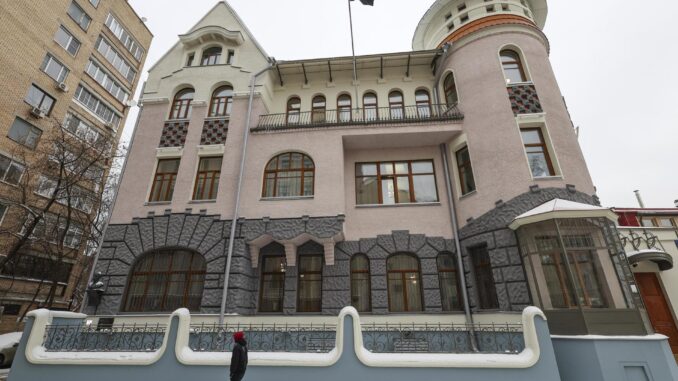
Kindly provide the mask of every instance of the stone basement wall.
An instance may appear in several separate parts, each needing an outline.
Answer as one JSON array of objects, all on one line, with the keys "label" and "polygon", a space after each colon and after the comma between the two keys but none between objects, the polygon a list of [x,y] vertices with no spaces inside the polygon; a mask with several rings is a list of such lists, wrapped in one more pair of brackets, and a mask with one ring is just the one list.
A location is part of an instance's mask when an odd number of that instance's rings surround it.
[{"label": "stone basement wall", "polygon": [[490,256],[500,309],[504,311],[521,311],[527,306],[532,304],[524,266],[515,232],[508,228],[509,224],[518,216],[536,207],[556,198],[594,205],[599,205],[598,198],[576,191],[573,186],[566,189],[558,188],[549,188],[541,189],[534,186],[529,192],[522,194],[507,202],[498,201],[496,208],[471,221],[460,230],[460,240],[470,302],[473,310],[477,311],[478,299],[474,276],[471,271],[473,267],[469,253],[469,249],[480,246],[486,245]]}]

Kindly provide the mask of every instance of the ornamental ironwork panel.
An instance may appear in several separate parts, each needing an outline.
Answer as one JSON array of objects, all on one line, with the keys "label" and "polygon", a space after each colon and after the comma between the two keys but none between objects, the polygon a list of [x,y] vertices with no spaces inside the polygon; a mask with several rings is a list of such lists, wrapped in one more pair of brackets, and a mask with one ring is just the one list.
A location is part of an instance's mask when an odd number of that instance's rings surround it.
[{"label": "ornamental ironwork panel", "polygon": [[223,118],[219,119],[206,119],[204,122],[201,139],[201,145],[214,145],[225,144],[227,137],[229,121],[230,120]]},{"label": "ornamental ironwork panel", "polygon": [[160,350],[166,331],[166,326],[158,324],[146,324],[116,325],[103,328],[85,325],[65,325],[56,324],[47,326],[43,345],[48,352],[150,352]]},{"label": "ornamental ironwork panel", "polygon": [[189,337],[189,347],[195,352],[230,352],[233,347],[233,333],[240,331],[245,332],[248,350],[252,352],[288,352],[311,353],[328,353],[335,347],[336,333],[336,325],[321,324],[315,325],[270,325],[266,324],[254,325],[239,324],[229,325],[203,324],[201,325],[192,325]]},{"label": "ornamental ironwork panel", "polygon": [[167,121],[164,125],[159,146],[160,148],[177,147],[184,147],[186,140],[188,131],[189,121]]},{"label": "ornamental ironwork panel", "polygon": [[269,131],[293,129],[340,126],[375,125],[450,121],[457,122],[464,120],[464,116],[459,109],[457,104],[450,106],[442,104],[421,104],[413,106],[400,106],[373,108],[359,108],[339,110],[317,110],[309,112],[270,114],[260,116],[258,126],[252,131]]},{"label": "ornamental ironwork panel", "polygon": [[507,88],[512,109],[515,115],[526,114],[542,113],[543,111],[535,86],[532,84],[518,84],[514,85],[509,85]]},{"label": "ornamental ironwork panel", "polygon": [[370,324],[362,326],[363,341],[367,350],[376,353],[472,353],[471,335],[475,335],[481,353],[518,354],[525,348],[522,326],[509,324],[497,325],[462,325],[449,324],[427,325],[409,324],[383,325]]}]

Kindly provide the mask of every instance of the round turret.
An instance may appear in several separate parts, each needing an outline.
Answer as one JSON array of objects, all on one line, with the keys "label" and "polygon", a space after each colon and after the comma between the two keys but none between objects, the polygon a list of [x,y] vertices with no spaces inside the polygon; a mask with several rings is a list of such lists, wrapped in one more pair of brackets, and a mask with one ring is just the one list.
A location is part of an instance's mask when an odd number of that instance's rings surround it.
[{"label": "round turret", "polygon": [[448,42],[454,41],[477,30],[493,25],[506,24],[525,24],[540,28],[544,27],[548,10],[546,0],[437,0],[426,13],[417,27],[413,40],[413,50],[435,49]]}]

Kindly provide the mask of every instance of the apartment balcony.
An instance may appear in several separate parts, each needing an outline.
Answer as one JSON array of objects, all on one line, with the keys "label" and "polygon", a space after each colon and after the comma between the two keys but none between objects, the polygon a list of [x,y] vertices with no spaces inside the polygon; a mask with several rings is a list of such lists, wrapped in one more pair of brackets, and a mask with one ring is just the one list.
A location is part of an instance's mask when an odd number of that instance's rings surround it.
[{"label": "apartment balcony", "polygon": [[252,129],[253,132],[270,132],[286,130],[340,127],[393,125],[402,124],[437,123],[443,122],[450,123],[458,123],[464,120],[464,116],[457,105],[450,107],[440,104],[433,105],[422,105],[395,107],[364,108],[337,110],[310,111],[306,112],[271,114],[262,115],[259,120],[258,126]]}]

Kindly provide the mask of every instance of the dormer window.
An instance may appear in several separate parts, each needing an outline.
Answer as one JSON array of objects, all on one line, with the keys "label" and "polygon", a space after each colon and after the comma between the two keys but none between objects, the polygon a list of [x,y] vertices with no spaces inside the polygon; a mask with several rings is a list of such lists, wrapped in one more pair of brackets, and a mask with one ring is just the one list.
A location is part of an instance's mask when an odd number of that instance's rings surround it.
[{"label": "dormer window", "polygon": [[201,66],[210,66],[219,64],[222,52],[222,47],[214,47],[208,49],[203,52],[201,63]]}]

